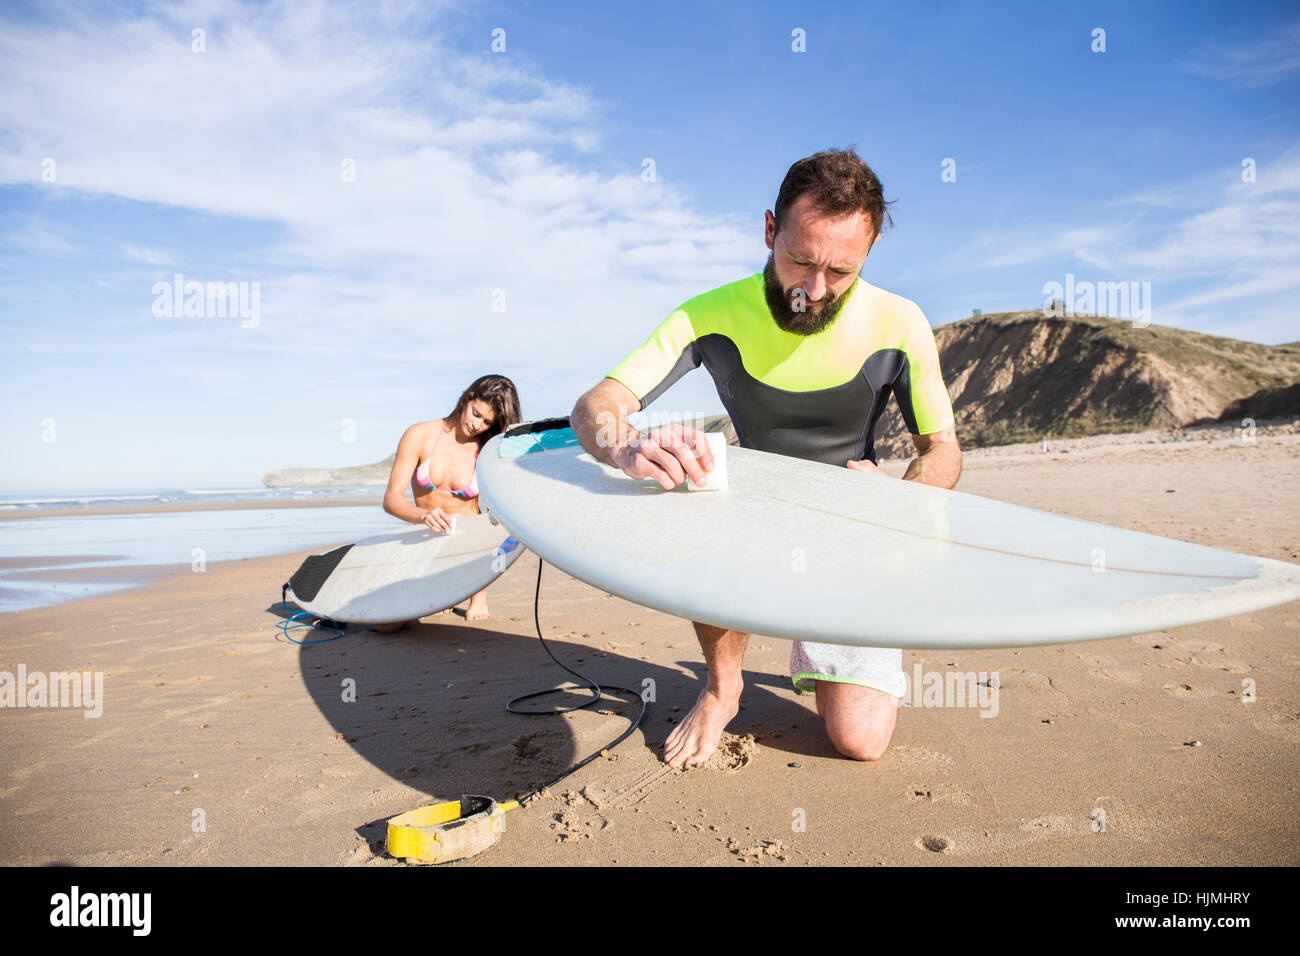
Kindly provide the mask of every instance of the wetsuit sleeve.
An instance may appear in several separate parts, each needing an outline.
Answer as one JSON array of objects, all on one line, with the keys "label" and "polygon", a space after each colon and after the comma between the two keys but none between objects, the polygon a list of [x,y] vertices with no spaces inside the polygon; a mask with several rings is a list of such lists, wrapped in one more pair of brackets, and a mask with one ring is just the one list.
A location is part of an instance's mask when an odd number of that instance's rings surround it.
[{"label": "wetsuit sleeve", "polygon": [[701,359],[695,344],[696,335],[688,313],[681,308],[668,316],[643,344],[620,362],[606,377],[614,379],[629,389],[641,402],[641,407],[645,408],[685,374],[700,365]]},{"label": "wetsuit sleeve", "polygon": [[913,306],[912,314],[908,314],[907,373],[894,383],[894,393],[909,430],[916,435],[934,434],[954,424],[954,416],[950,398],[942,376],[938,350],[932,329],[919,307]]}]

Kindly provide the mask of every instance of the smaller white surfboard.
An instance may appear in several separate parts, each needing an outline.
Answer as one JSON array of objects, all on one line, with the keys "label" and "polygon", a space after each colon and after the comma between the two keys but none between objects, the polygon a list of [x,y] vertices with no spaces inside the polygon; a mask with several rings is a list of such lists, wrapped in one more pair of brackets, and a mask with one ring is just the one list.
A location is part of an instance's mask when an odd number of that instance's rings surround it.
[{"label": "smaller white surfboard", "polygon": [[377,535],[308,559],[286,583],[285,596],[307,611],[347,623],[391,623],[407,621],[453,607],[489,585],[512,564],[525,549],[487,514],[456,517],[453,532],[443,535],[423,526],[400,532]]}]

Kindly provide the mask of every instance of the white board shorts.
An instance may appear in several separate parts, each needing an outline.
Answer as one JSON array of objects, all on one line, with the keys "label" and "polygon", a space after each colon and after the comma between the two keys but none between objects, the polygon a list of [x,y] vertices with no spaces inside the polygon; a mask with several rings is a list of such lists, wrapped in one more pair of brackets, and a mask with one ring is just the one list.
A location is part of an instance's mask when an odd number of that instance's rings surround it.
[{"label": "white board shorts", "polygon": [[795,687],[801,690],[815,690],[817,680],[856,684],[872,688],[898,698],[904,697],[907,692],[907,680],[902,668],[902,649],[879,648],[793,641],[790,659],[790,675]]}]

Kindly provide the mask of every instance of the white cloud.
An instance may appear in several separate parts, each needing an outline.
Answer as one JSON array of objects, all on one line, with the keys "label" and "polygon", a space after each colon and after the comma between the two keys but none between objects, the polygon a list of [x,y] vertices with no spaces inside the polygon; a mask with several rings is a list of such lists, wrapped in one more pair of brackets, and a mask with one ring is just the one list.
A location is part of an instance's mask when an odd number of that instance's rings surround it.
[{"label": "white cloud", "polygon": [[[1079,247],[1078,256],[1085,261],[1118,273],[1147,273],[1168,277],[1209,276],[1263,280],[1262,285],[1276,288],[1290,274],[1292,281],[1300,278],[1295,264],[1300,261],[1300,149],[1294,148],[1275,160],[1260,160],[1256,183],[1241,183],[1238,169],[1220,170],[1197,178],[1155,203],[1146,203],[1140,195],[1115,204],[1128,207],[1136,215],[1108,232],[1103,231]],[[1142,222],[1140,215],[1155,207],[1180,211],[1151,222]]]},{"label": "white cloud", "polygon": [[126,243],[121,246],[122,254],[128,259],[151,265],[163,265],[170,266],[175,264],[178,260],[174,255],[164,250],[132,243]]},{"label": "white cloud", "polygon": [[1184,69],[1189,73],[1235,81],[1247,87],[1258,87],[1281,81],[1300,71],[1300,22],[1284,25],[1273,35],[1253,42],[1237,45],[1212,44],[1197,52],[1196,57],[1183,63]]},{"label": "white cloud", "polygon": [[0,243],[12,250],[47,257],[75,257],[83,255],[84,251],[63,227],[46,222],[36,216],[25,213],[13,213],[3,219],[4,228],[0,235]]},{"label": "white cloud", "polygon": [[[460,53],[439,41],[440,7],[296,2],[262,4],[223,2],[154,6],[128,20],[108,20],[66,7],[40,25],[11,19],[0,31],[0,126],[11,132],[0,150],[0,182],[35,183],[43,156],[59,161],[59,189],[279,225],[281,238],[232,265],[183,256],[150,233],[120,250],[130,260],[169,267],[182,260],[197,279],[261,281],[263,327],[254,347],[344,353],[359,363],[391,350],[433,361],[451,352],[527,357],[563,338],[563,360],[581,368],[603,366],[610,348],[630,347],[684,297],[741,275],[761,263],[758,226],[703,216],[670,185],[642,182],[638,164],[622,172],[592,172],[555,157],[578,156],[598,145],[604,107],[585,89],[537,76],[517,55],[482,52]],[[150,328],[148,282],[143,281],[138,323]],[[191,29],[206,28],[206,53],[191,52]],[[505,291],[507,312],[492,312],[492,294]],[[355,161],[356,182],[343,182],[343,161]],[[206,331],[200,326],[187,333],[199,348]]]},{"label": "white cloud", "polygon": [[1218,306],[1216,325],[1231,336],[1236,326],[1249,327],[1254,335],[1294,340],[1284,327],[1294,324],[1293,310],[1267,298],[1300,289],[1300,147],[1294,147],[1275,159],[1258,158],[1256,183],[1242,183],[1239,168],[1213,170],[1187,180],[1113,199],[1094,222],[1044,231],[1042,224],[989,229],[956,249],[936,265],[941,271],[957,274],[1044,265],[1041,283],[1064,280],[1063,270],[1074,270],[1079,280],[1151,281],[1160,289],[1161,324],[1206,324],[1207,313],[1190,311],[1209,305]]}]

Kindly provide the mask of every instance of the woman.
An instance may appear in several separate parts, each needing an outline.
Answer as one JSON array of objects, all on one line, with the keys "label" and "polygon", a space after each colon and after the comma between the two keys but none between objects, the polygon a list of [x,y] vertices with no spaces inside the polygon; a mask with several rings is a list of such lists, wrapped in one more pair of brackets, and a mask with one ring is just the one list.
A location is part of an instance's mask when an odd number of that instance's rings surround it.
[{"label": "woman", "polygon": [[[462,394],[454,409],[446,418],[418,423],[408,428],[400,440],[383,504],[386,513],[416,524],[423,524],[441,535],[450,531],[452,516],[479,514],[474,473],[477,454],[486,440],[522,419],[515,385],[503,375],[485,375],[473,382]],[[468,622],[488,617],[486,588],[472,597],[466,615]],[[381,626],[380,630],[395,630],[412,622]],[[414,506],[404,496],[409,484],[414,500]]]}]

